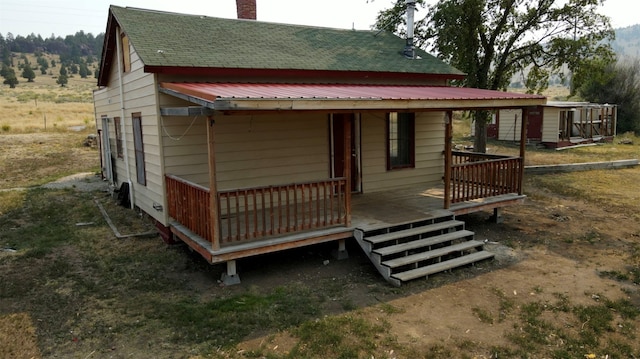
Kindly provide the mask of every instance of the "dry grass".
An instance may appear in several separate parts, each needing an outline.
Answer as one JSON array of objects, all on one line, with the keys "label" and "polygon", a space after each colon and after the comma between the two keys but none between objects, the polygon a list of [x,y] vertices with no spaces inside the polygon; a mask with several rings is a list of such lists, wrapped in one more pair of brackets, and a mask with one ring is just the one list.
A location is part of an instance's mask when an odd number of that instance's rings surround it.
[{"label": "dry grass", "polygon": [[36,343],[36,329],[30,315],[26,313],[17,313],[0,316],[0,343],[2,343],[2,348],[0,352],[3,358],[40,358],[40,353]]},{"label": "dry grass", "polygon": [[[93,77],[84,79],[79,76],[70,77],[67,87],[61,87],[55,83],[60,66],[53,68],[49,68],[50,74],[42,75],[38,71],[34,82],[30,83],[21,78],[17,87],[12,89],[7,86],[0,87],[0,147],[2,151],[0,158],[0,189],[36,186],[76,172],[97,171],[99,168],[99,157],[96,149],[82,146],[83,140],[90,134],[96,134],[92,96],[92,89],[96,88],[96,81]],[[52,58],[59,64],[58,56],[45,55],[50,63]],[[34,56],[28,55],[31,64],[37,64]],[[23,61],[19,56],[14,60],[16,64]],[[6,202],[8,195],[3,197]],[[12,197],[12,202],[18,199]]]},{"label": "dry grass", "polygon": [[84,126],[95,130],[95,122],[93,118],[93,107],[91,103],[75,102],[60,103],[31,100],[27,102],[21,102],[10,98],[6,101],[6,97],[0,97],[2,101],[0,104],[0,109],[4,114],[0,120],[0,133],[4,134],[9,133],[23,133],[64,130],[77,126]]},{"label": "dry grass", "polygon": [[27,187],[40,185],[62,177],[80,172],[99,171],[99,155],[97,149],[83,146],[83,141],[93,130],[87,129],[79,132],[70,131],[66,132],[27,133],[7,134],[0,135],[0,148],[2,148],[2,156],[0,156],[0,182],[0,189]]},{"label": "dry grass", "polygon": [[[638,180],[640,176],[640,167],[637,166],[633,168],[616,170],[598,170],[583,172],[562,173],[549,175],[528,176],[527,181],[530,187],[543,187],[557,194],[579,198],[586,200],[604,208],[610,209],[620,213],[626,213],[640,220],[640,191],[635,190],[638,186]],[[588,180],[584,181],[586,173]]]},{"label": "dry grass", "polygon": [[[96,79],[92,77],[84,79],[77,75],[70,77],[66,87],[60,87],[56,82],[59,67],[49,69],[51,74],[41,75],[38,70],[35,80],[31,83],[20,77],[20,82],[14,90],[5,85],[0,88],[0,134],[13,133],[26,133],[58,130],[65,130],[70,127],[83,126],[90,128],[95,128],[95,124],[92,100],[92,90],[96,88]],[[36,63],[35,57],[30,56],[29,60],[32,65]],[[19,74],[19,70],[15,68],[16,73]],[[57,61],[56,57],[49,56]]]}]

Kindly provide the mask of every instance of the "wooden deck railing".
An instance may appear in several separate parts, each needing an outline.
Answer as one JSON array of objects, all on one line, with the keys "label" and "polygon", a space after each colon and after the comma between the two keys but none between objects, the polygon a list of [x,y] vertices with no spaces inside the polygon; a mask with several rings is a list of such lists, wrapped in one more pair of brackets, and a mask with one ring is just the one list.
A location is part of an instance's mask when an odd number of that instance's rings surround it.
[{"label": "wooden deck railing", "polygon": [[167,196],[169,216],[188,228],[196,234],[210,242],[213,240],[211,234],[209,205],[210,201],[209,189],[199,185],[172,175],[166,175]]},{"label": "wooden deck railing", "polygon": [[346,178],[337,178],[319,181],[281,185],[229,190],[218,192],[219,211],[221,215],[221,244],[237,241],[249,240],[274,235],[347,224],[347,208],[345,192]]},{"label": "wooden deck railing", "polygon": [[[218,215],[218,222],[220,237],[218,241],[221,246],[243,241],[254,240],[273,235],[297,232],[312,229],[319,229],[339,225],[347,225],[349,211],[346,194],[347,184],[345,177],[320,181],[219,191],[217,195]],[[169,216],[209,242],[213,242],[211,227],[209,189],[172,175],[166,175]]]},{"label": "wooden deck railing", "polygon": [[451,180],[449,194],[451,203],[455,203],[512,193],[516,193],[521,194],[521,173],[522,159],[519,157],[504,156],[487,154],[452,151]]}]

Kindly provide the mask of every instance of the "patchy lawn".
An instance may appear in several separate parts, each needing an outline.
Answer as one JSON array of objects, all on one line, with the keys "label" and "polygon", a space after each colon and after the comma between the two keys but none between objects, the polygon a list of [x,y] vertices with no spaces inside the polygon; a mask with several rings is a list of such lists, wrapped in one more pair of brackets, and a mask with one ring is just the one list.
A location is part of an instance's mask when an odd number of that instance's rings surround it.
[{"label": "patchy lawn", "polygon": [[[347,243],[351,258],[337,262],[329,255],[334,245],[320,245],[237,261],[243,284],[226,288],[218,282],[224,266],[211,266],[184,246],[166,246],[158,236],[116,239],[95,202],[101,203],[122,234],[145,233],[151,222],[134,211],[117,206],[106,192],[32,187],[26,190],[0,192],[0,343],[0,358],[311,358],[324,357],[347,358],[627,358],[640,357],[640,202],[637,198],[640,168],[620,170],[528,176],[525,184],[526,202],[503,211],[505,222],[499,225],[486,221],[489,212],[464,216],[467,226],[496,253],[496,260],[411,282],[397,289],[385,283],[354,242]],[[35,186],[44,183],[41,172],[32,179],[18,166],[25,179],[4,188]],[[95,161],[89,163],[51,174],[51,178],[95,168]],[[638,157],[638,145],[633,145],[630,153]]]}]

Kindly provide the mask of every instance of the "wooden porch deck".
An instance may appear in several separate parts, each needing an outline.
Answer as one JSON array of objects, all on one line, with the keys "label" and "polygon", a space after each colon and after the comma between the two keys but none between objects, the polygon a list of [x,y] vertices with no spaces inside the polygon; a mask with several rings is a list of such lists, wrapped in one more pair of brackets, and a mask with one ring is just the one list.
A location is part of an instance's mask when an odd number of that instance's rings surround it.
[{"label": "wooden porch deck", "polygon": [[444,186],[426,188],[422,186],[411,186],[402,188],[396,188],[391,191],[378,192],[365,194],[352,194],[352,227],[367,230],[418,220],[438,217],[448,213],[460,215],[507,206],[523,202],[526,196],[514,193],[465,201],[452,204],[449,209],[444,209]]},{"label": "wooden porch deck", "polygon": [[449,152],[443,184],[431,188],[424,184],[407,187],[395,187],[388,191],[359,194],[348,193],[349,177],[333,178],[316,181],[210,192],[210,189],[171,175],[166,175],[170,217],[175,220],[171,223],[171,231],[213,263],[335,240],[351,238],[355,229],[365,231],[439,217],[464,214],[516,204],[526,198],[522,193],[523,158],[460,152]]},{"label": "wooden porch deck", "polygon": [[[204,257],[211,263],[220,263],[236,259],[326,242],[352,238],[355,229],[367,231],[415,221],[439,217],[452,213],[458,215],[496,208],[522,202],[526,196],[515,193],[456,203],[448,209],[444,209],[444,187],[412,186],[385,191],[363,194],[353,194],[351,201],[351,222],[350,226],[338,225],[327,228],[305,230],[293,233],[271,235],[256,239],[235,241],[227,244],[218,249],[213,249],[211,243],[190,230],[185,226],[175,221],[171,223],[171,231]],[[225,232],[225,221],[223,221],[221,231]]]}]

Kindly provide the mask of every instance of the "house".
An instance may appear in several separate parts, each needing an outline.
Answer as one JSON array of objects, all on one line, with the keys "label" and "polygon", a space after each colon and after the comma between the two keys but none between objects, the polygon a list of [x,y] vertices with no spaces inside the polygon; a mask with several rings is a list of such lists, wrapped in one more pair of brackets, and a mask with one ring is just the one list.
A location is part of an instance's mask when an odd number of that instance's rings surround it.
[{"label": "house", "polygon": [[[608,141],[612,141],[616,134],[617,105],[608,104],[597,104],[586,102],[549,101],[545,104],[529,109],[526,136],[528,142],[540,143],[549,148],[559,148],[581,144]],[[495,112],[490,123],[487,128],[487,137],[505,141],[519,141],[522,115],[522,111],[518,109],[503,109]]]},{"label": "house", "polygon": [[[519,157],[454,152],[451,147],[451,115],[453,110],[511,108],[524,109],[545,104],[545,97],[448,86],[450,81],[463,78],[464,74],[389,32],[360,31],[260,22],[252,15],[228,19],[110,6],[98,85],[94,98],[104,178],[132,205],[152,217],[164,241],[182,240],[212,264],[226,264],[225,283],[238,283],[237,261],[257,255],[325,242],[336,242],[336,256],[346,257],[345,240],[355,238],[387,280],[394,284],[492,257],[455,216],[480,210],[496,209],[522,201],[523,148]],[[248,9],[255,8],[255,1],[248,1]]]}]

